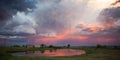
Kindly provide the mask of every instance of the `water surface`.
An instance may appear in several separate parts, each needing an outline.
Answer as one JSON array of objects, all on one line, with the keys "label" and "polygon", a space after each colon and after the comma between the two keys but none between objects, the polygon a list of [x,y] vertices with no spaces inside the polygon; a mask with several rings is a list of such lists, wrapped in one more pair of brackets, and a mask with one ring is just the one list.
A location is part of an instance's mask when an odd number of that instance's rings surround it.
[{"label": "water surface", "polygon": [[12,53],[13,56],[69,56],[80,55],[85,54],[85,51],[81,50],[67,49],[58,49],[56,50],[52,50],[38,51],[34,51],[22,52]]}]

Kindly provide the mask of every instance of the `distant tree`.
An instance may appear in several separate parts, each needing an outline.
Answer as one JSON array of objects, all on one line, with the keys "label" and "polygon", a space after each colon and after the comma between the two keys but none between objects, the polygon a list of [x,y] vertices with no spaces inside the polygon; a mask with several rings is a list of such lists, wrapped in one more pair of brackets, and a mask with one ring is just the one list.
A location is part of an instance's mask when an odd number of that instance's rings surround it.
[{"label": "distant tree", "polygon": [[43,48],[45,47],[45,44],[41,44],[40,47]]},{"label": "distant tree", "polygon": [[49,45],[49,48],[53,48],[54,46],[53,45]]},{"label": "distant tree", "polygon": [[98,48],[103,47],[99,44],[97,44],[96,48]]},{"label": "distant tree", "polygon": [[117,46],[113,46],[113,48],[116,48],[114,49],[119,48]]},{"label": "distant tree", "polygon": [[21,47],[19,45],[15,45],[12,47]]},{"label": "distant tree", "polygon": [[70,48],[72,46],[69,44],[68,43],[67,48]]}]

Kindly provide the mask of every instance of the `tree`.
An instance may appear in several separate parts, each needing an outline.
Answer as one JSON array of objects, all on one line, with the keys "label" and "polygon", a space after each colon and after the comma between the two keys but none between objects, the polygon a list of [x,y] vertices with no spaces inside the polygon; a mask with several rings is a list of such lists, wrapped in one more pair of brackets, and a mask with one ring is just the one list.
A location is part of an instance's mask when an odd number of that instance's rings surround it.
[{"label": "tree", "polygon": [[40,47],[43,48],[45,47],[45,44],[41,44]]},{"label": "tree", "polygon": [[71,45],[69,44],[68,43],[67,48],[70,48]]},{"label": "tree", "polygon": [[12,47],[20,47],[20,45],[15,45]]},{"label": "tree", "polygon": [[49,45],[49,48],[53,48],[54,46],[53,45]]},{"label": "tree", "polygon": [[97,44],[96,48],[100,48],[102,46],[99,44]]}]

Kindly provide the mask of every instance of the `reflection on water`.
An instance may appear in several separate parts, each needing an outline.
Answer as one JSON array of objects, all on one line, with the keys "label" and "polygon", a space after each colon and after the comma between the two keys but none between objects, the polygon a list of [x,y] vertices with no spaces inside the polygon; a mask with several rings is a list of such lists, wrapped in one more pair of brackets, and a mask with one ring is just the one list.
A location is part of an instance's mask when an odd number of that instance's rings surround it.
[{"label": "reflection on water", "polygon": [[85,54],[85,51],[81,50],[77,50],[69,49],[59,49],[55,50],[51,50],[39,51],[32,51],[22,52],[12,53],[13,56],[71,56],[78,55]]}]

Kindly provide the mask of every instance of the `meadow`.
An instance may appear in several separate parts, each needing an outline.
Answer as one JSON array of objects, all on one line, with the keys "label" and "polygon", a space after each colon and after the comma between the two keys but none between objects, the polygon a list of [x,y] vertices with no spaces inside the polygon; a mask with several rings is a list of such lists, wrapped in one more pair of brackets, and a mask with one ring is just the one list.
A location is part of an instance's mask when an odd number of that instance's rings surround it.
[{"label": "meadow", "polygon": [[86,51],[86,54],[73,56],[68,56],[54,57],[45,57],[47,56],[42,57],[36,56],[37,57],[22,56],[11,56],[11,53],[16,52],[30,51],[34,51],[38,50],[42,51],[43,50],[58,49],[63,49],[67,47],[46,47],[42,48],[38,47],[28,47],[30,48],[22,47],[0,47],[0,60],[120,60],[120,48],[106,47],[96,47],[98,48],[94,47],[71,47],[67,49],[75,49],[82,50]]}]

